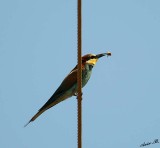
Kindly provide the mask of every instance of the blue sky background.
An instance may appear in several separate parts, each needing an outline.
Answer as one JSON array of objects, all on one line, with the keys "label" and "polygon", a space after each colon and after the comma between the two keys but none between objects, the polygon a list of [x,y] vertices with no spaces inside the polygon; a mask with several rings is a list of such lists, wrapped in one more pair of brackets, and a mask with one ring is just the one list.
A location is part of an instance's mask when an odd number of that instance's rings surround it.
[{"label": "blue sky background", "polygon": [[[105,57],[99,60],[93,71],[92,77],[87,85],[83,90],[83,147],[102,148],[138,148],[144,142],[151,142],[155,139],[160,139],[160,56],[160,0],[154,0],[97,0],[87,1],[83,0],[83,54],[92,53],[98,54],[109,51],[113,52],[110,58]],[[69,99],[52,108],[43,114],[34,122],[24,129],[24,125],[52,95],[63,79],[77,63],[76,14],[77,0],[34,0],[1,0],[0,3],[0,122],[0,147],[7,148],[50,148],[56,147],[60,148],[64,147],[73,148],[77,147],[77,102],[75,96]],[[160,144],[155,144],[146,147],[155,148],[160,147]]]}]

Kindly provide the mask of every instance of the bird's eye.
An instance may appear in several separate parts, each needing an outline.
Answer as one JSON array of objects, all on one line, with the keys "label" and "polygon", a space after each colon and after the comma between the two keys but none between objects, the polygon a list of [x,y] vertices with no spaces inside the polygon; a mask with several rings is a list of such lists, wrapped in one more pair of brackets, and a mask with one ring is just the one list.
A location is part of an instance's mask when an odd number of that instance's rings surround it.
[{"label": "bird's eye", "polygon": [[89,58],[93,59],[96,57],[92,56]]}]

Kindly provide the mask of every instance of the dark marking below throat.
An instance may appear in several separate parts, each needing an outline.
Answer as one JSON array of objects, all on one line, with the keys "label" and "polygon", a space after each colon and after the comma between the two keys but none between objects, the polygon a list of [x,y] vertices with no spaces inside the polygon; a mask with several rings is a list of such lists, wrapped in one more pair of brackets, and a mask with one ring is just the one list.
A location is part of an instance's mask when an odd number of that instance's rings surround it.
[{"label": "dark marking below throat", "polygon": [[89,70],[92,70],[93,66],[94,65],[89,65]]}]

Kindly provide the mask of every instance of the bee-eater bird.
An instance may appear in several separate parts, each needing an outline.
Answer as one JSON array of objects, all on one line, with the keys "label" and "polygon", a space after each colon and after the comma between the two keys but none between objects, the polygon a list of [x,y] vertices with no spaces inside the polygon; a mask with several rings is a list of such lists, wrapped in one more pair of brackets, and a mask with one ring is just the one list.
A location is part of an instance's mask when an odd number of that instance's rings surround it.
[{"label": "bee-eater bird", "polygon": [[[75,66],[75,68],[67,75],[58,88],[50,98],[39,110],[31,119],[25,126],[26,126],[31,122],[33,121],[44,112],[53,106],[68,98],[76,95],[77,93],[77,73],[78,69],[76,68],[79,66]],[[84,87],[90,78],[92,71],[92,69],[96,63],[98,59],[102,57],[108,55],[106,56],[111,56],[111,52],[106,52],[108,53],[96,54],[98,55],[92,54],[88,54],[83,56],[82,59],[82,87]]]}]

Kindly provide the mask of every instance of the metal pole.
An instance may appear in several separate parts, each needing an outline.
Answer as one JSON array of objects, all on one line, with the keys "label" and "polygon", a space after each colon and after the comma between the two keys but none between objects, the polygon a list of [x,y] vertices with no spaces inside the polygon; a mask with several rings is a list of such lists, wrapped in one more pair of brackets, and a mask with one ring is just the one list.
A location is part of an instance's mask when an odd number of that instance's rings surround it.
[{"label": "metal pole", "polygon": [[77,40],[78,44],[77,48],[78,54],[78,71],[77,75],[78,91],[77,102],[78,114],[77,119],[78,117],[78,131],[77,136],[78,148],[82,148],[82,59],[81,61],[82,53],[82,18],[81,14],[82,16],[81,7],[81,0],[77,0]]}]

